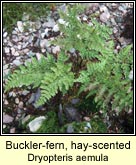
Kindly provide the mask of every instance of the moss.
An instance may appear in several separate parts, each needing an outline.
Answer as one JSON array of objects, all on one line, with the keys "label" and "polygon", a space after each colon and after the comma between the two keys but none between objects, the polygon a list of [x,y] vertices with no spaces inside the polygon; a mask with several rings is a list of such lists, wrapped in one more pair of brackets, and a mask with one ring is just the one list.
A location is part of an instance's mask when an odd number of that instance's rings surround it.
[{"label": "moss", "polygon": [[102,121],[102,119],[97,118],[93,118],[90,123],[91,123],[92,129],[92,133],[107,133],[107,128],[106,124]]},{"label": "moss", "polygon": [[47,113],[47,119],[43,121],[42,125],[38,130],[36,133],[59,133],[60,125],[59,127],[58,120],[56,112],[52,111],[51,111]]}]

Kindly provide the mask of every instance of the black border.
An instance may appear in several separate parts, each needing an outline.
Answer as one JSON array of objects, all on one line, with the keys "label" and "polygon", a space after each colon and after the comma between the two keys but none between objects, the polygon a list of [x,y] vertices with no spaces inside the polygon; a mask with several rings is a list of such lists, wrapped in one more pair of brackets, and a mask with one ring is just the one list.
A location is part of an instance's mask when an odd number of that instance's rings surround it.
[{"label": "black border", "polygon": [[134,37],[133,41],[134,45],[133,52],[134,52],[133,57],[133,66],[134,68],[133,73],[134,81],[133,79],[134,89],[133,96],[134,114],[133,118],[134,124],[134,133],[132,134],[121,134],[123,133],[117,134],[105,134],[107,133],[101,134],[83,134],[64,134],[66,133],[62,134],[52,133],[48,134],[44,133],[30,134],[32,133],[24,134],[5,134],[1,133],[3,132],[3,102],[2,104],[3,98],[3,83],[2,85],[3,79],[3,47],[3,20],[2,22],[3,14],[3,8],[2,3],[12,3],[16,2],[20,3],[23,2],[27,3],[32,2],[37,3],[41,2],[48,3],[56,2],[58,3],[67,2],[76,3],[80,2],[87,3],[95,3],[95,2],[99,3],[103,2],[116,3],[123,3],[121,2],[128,3],[133,3],[134,9],[133,7],[134,13],[134,21],[133,19],[134,25],[134,30],[135,28],[135,1],[1,1],[1,25],[2,23],[1,30],[1,69],[1,88],[1,129],[0,136],[45,136],[43,135],[48,136],[134,136],[136,135],[135,132],[135,29],[134,32]]}]

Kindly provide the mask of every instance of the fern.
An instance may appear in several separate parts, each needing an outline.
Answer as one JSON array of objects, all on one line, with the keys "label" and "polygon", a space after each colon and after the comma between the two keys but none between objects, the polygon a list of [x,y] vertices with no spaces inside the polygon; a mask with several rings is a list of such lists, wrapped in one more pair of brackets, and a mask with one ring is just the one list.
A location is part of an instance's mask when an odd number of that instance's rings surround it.
[{"label": "fern", "polygon": [[108,51],[107,47],[109,47],[109,46],[105,41],[109,39],[110,39],[111,30],[107,27],[104,25],[100,25],[96,20],[92,19],[91,21],[93,25],[91,26],[90,26],[85,23],[81,23],[81,21],[77,19],[77,14],[81,14],[83,11],[82,7],[79,11],[79,5],[78,5],[73,8],[68,7],[68,13],[69,14],[60,12],[61,18],[65,20],[67,22],[64,24],[59,24],[61,32],[64,34],[56,39],[58,40],[52,43],[54,43],[62,46],[62,49],[69,51],[72,48],[74,48],[79,51],[82,58],[90,59],[93,58],[99,58],[99,55],[102,54],[108,53]]},{"label": "fern", "polygon": [[82,85],[80,90],[80,94],[83,91],[89,91],[88,96],[87,94],[88,97],[92,95],[95,96],[95,101],[104,108],[107,109],[110,103],[113,111],[118,106],[120,111],[124,109],[128,110],[128,109],[133,107],[133,93],[131,89],[131,82],[128,77],[131,70],[133,66],[132,65],[133,56],[131,52],[131,45],[129,45],[122,49],[117,55],[113,54],[114,55],[108,56],[105,60],[105,58],[100,60],[102,61],[95,63],[89,63],[87,67],[87,70],[81,71],[81,73],[78,79],[77,78],[77,82],[80,82]]},{"label": "fern", "polygon": [[[82,92],[86,92],[87,97],[94,96],[94,99],[98,105],[105,110],[109,109],[109,106],[113,110],[118,107],[119,111],[123,110],[123,109],[127,110],[133,107],[133,100],[132,83],[129,79],[129,74],[133,67],[132,63],[133,57],[131,49],[132,49],[131,45],[124,47],[119,53],[115,54],[114,51],[114,43],[110,36],[111,34],[111,29],[99,23],[94,19],[91,18],[92,26],[82,22],[76,17],[78,16],[82,17],[82,13],[84,9],[80,5],[76,5],[73,7],[68,7],[66,13],[60,12],[61,18],[65,20],[65,24],[59,24],[62,34],[53,43],[61,46],[61,51],[57,59],[54,59],[52,55],[48,55],[47,57],[43,57],[38,61],[34,58],[32,58],[32,62],[25,65],[27,66],[20,66],[8,79],[8,81],[5,87],[5,92],[12,88],[31,85],[33,88],[37,87],[41,87],[41,96],[37,103],[39,105],[43,104],[49,100],[54,96],[60,91],[64,94],[76,83],[81,84],[80,88],[78,92],[80,94]],[[77,56],[78,57],[74,58],[65,54],[72,48],[75,48],[78,52]],[[77,68],[74,70],[74,64]],[[79,64],[83,62],[83,66]]]},{"label": "fern", "polygon": [[41,82],[41,96],[38,102],[39,106],[41,104],[43,104],[52,97],[56,95],[58,91],[62,91],[60,92],[65,93],[73,84],[74,79],[74,75],[71,71],[70,73],[71,67],[71,65],[70,64],[66,65],[58,62],[54,67],[51,67],[51,72],[45,74],[44,78]]},{"label": "fern", "polygon": [[7,91],[12,88],[19,87],[23,86],[23,85],[27,86],[32,85],[33,88],[38,87],[42,88],[41,89],[41,96],[37,104],[37,105],[41,105],[43,104],[52,97],[56,95],[58,91],[59,90],[64,93],[65,92],[73,85],[74,78],[74,74],[70,71],[71,69],[71,64],[65,64],[65,62],[67,59],[65,55],[64,54],[60,54],[60,55],[57,62],[55,62],[55,59],[50,55],[47,56],[47,58],[43,57],[39,60],[39,61],[34,58],[32,58],[32,62],[31,63],[29,62],[25,65],[27,66],[20,66],[19,69],[14,72],[9,78],[7,83],[5,87],[5,91]]},{"label": "fern", "polygon": [[40,86],[41,82],[46,71],[48,71],[51,66],[53,66],[55,61],[53,57],[49,55],[48,54],[47,58],[46,58],[42,56],[42,57],[39,61],[34,58],[32,58],[32,62],[28,62],[27,61],[26,66],[21,65],[18,69],[14,71],[14,72],[8,79],[8,81],[5,87],[5,91],[7,91],[12,88],[19,87],[24,86],[22,85],[26,86],[33,85],[31,86],[36,87]]}]

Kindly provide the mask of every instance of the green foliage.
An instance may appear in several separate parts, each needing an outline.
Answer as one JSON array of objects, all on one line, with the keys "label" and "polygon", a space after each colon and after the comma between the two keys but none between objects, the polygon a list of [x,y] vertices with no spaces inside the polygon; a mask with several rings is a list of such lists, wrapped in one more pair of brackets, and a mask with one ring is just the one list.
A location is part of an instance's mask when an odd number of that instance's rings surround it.
[{"label": "green foliage", "polygon": [[91,58],[95,58],[95,57],[99,58],[100,54],[105,54],[106,52],[109,53],[107,47],[109,47],[109,44],[108,44],[104,41],[110,39],[111,30],[107,27],[105,25],[101,25],[94,19],[92,19],[92,26],[90,26],[85,23],[81,23],[81,22],[78,18],[78,14],[82,12],[83,10],[84,9],[80,6],[79,8],[79,5],[75,5],[75,7],[74,8],[68,7],[67,9],[68,14],[67,14],[60,12],[61,18],[66,21],[65,22],[64,24],[59,24],[60,28],[60,31],[63,32],[63,35],[58,38],[56,43],[62,46],[62,49],[69,51],[72,48],[74,48],[79,51],[82,58],[87,58],[87,59]]},{"label": "green foliage", "polygon": [[105,123],[99,118],[94,118],[90,121],[92,129],[92,133],[107,133],[107,127]]},{"label": "green foliage", "polygon": [[38,102],[39,105],[43,104],[52,97],[56,95],[58,91],[60,91],[64,94],[73,84],[74,80],[74,74],[70,71],[71,69],[71,64],[65,64],[64,61],[59,61],[59,59],[57,63],[55,63],[55,66],[50,68],[50,72],[46,72],[42,81],[41,82],[41,86],[40,86],[42,90],[41,91],[41,96]]},{"label": "green foliage", "polygon": [[[74,122],[70,123],[70,124],[72,127],[74,132],[72,133],[106,133],[107,131],[106,125],[105,124],[102,120],[98,118],[95,118],[93,119],[89,122],[84,122],[86,121],[80,122]],[[66,133],[67,129],[67,128],[69,124],[66,123],[61,127],[60,126],[58,121],[58,117],[55,111],[49,111],[47,114],[47,119],[43,121],[43,122],[41,126],[36,133]],[[89,125],[90,127],[87,126]]]},{"label": "green foliage", "polygon": [[37,131],[37,133],[59,133],[60,132],[60,128],[58,122],[57,116],[56,112],[52,111],[51,111],[47,113],[47,119],[43,121],[41,126]]},{"label": "green foliage", "polygon": [[41,96],[37,103],[37,105],[41,105],[43,104],[52,97],[56,95],[58,91],[62,91],[60,92],[65,93],[73,84],[74,78],[74,74],[70,71],[71,69],[71,64],[66,64],[65,62],[67,59],[63,53],[59,55],[58,60],[56,63],[55,60],[53,56],[49,55],[46,58],[42,57],[39,61],[34,58],[32,58],[32,62],[29,62],[25,65],[27,66],[20,66],[19,69],[14,72],[9,78],[7,84],[5,88],[5,91],[7,91],[12,88],[19,87],[23,86],[23,85],[27,86],[32,85],[33,88],[38,87],[42,88],[41,89]]},{"label": "green foliage", "polygon": [[16,70],[14,72],[9,78],[8,80],[9,80],[5,88],[5,91],[7,91],[12,88],[18,87],[22,87],[24,85],[26,86],[33,85],[33,87],[37,87],[41,84],[41,80],[43,79],[45,72],[48,72],[51,66],[52,67],[54,65],[55,61],[53,57],[49,55],[48,54],[47,58],[42,57],[39,61],[34,58],[32,58],[32,62],[27,62],[25,66],[22,65]]},{"label": "green foliage", "polygon": [[87,70],[81,71],[81,73],[78,79],[76,80],[81,83],[82,83],[82,85],[80,91],[89,91],[88,96],[88,97],[92,95],[95,97],[95,101],[100,105],[101,105],[103,109],[107,110],[109,106],[109,104],[113,111],[116,108],[118,108],[120,112],[121,110],[126,109],[124,110],[129,110],[129,108],[132,108],[133,102],[133,93],[131,89],[131,82],[128,77],[131,69],[132,69],[132,60],[133,56],[131,53],[131,46],[124,47],[118,54],[114,54],[108,57],[107,59],[103,58],[100,62],[94,63],[90,62],[87,66]]},{"label": "green foliage", "polygon": [[[104,25],[102,25],[93,19],[91,20],[92,26],[90,26],[86,23],[80,21],[77,16],[82,16],[83,7],[76,5],[73,8],[69,7],[67,8],[67,12],[65,13],[60,12],[61,18],[65,21],[63,24],[59,24],[60,29],[63,33],[54,43],[61,45],[61,52],[56,60],[50,55],[38,61],[33,58],[31,63],[29,63],[25,66],[20,66],[20,69],[15,71],[13,75],[9,77],[9,80],[5,88],[6,91],[11,88],[18,87],[24,85],[31,85],[35,88],[36,87],[41,87],[41,96],[37,104],[40,105],[46,102],[60,91],[64,94],[73,86],[73,90],[76,83],[81,84],[81,87],[78,93],[85,92],[88,97],[94,97],[95,102],[105,111],[110,109],[114,110],[118,108],[118,111],[127,110],[133,107],[133,93],[131,87],[131,82],[128,77],[130,72],[132,69],[133,58],[131,49],[131,45],[124,47],[119,53],[115,54],[114,51],[114,43],[110,37],[111,31],[109,28]],[[84,64],[83,66],[78,64],[80,60],[77,60],[78,67],[75,73],[74,64],[77,62],[70,60],[75,57],[65,55],[71,48],[75,48],[79,52],[76,58],[81,60]]]}]

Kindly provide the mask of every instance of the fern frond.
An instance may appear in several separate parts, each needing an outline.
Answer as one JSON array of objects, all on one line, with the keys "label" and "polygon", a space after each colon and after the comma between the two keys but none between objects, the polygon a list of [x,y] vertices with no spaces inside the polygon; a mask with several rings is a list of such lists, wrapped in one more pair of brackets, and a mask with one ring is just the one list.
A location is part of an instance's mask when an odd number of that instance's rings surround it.
[{"label": "fern frond", "polygon": [[73,85],[74,79],[74,75],[71,71],[70,73],[71,67],[71,65],[70,64],[66,65],[63,64],[58,62],[55,66],[51,68],[51,72],[50,73],[46,73],[42,81],[40,82],[42,83],[41,86],[41,96],[37,103],[39,105],[43,104],[52,97],[56,95],[58,91],[62,91],[60,92],[64,93]]},{"label": "fern frond", "polygon": [[20,87],[24,85],[26,86],[33,85],[31,86],[36,87],[40,86],[41,82],[42,78],[43,79],[45,72],[47,72],[48,71],[50,67],[54,65],[54,58],[48,55],[47,58],[46,58],[42,56],[42,57],[39,61],[34,58],[32,58],[32,62],[28,62],[27,61],[26,66],[22,66],[22,65],[16,70],[14,72],[8,79],[8,81],[5,87],[5,92],[12,88],[19,87]]},{"label": "fern frond", "polygon": [[100,61],[95,63],[91,62],[87,64],[87,70],[82,71],[78,79],[77,78],[77,82],[80,82],[81,84],[80,92],[89,90],[87,97],[91,96],[95,96],[95,100],[101,107],[108,108],[110,102],[111,103],[111,109],[113,110],[117,107],[119,107],[119,112],[123,109],[128,109],[133,107],[133,92],[130,90],[131,86],[131,82],[129,79],[129,75],[130,71],[133,67],[133,57],[131,51],[131,46],[127,46],[120,51],[119,54],[115,55],[110,53],[110,56],[101,56]]},{"label": "fern frond", "polygon": [[[68,9],[66,13],[60,12],[61,18],[67,22],[67,26],[66,24],[59,24],[60,31],[64,34],[63,35],[57,38],[55,42],[52,43],[59,45],[60,45],[63,50],[67,50],[68,51],[72,48],[74,48],[79,51],[82,58],[88,59],[97,58],[99,54],[103,55],[109,53],[109,49],[107,48],[111,47],[111,43],[109,46],[106,42],[110,38],[111,30],[107,27],[104,25],[102,25],[95,20],[93,19],[91,19],[93,26],[89,26],[85,23],[83,23],[79,20],[77,18],[78,14],[80,15],[83,11],[82,7],[79,4],[77,8],[77,6],[75,6],[72,8],[68,8]],[[81,9],[78,8],[81,7]]]}]

